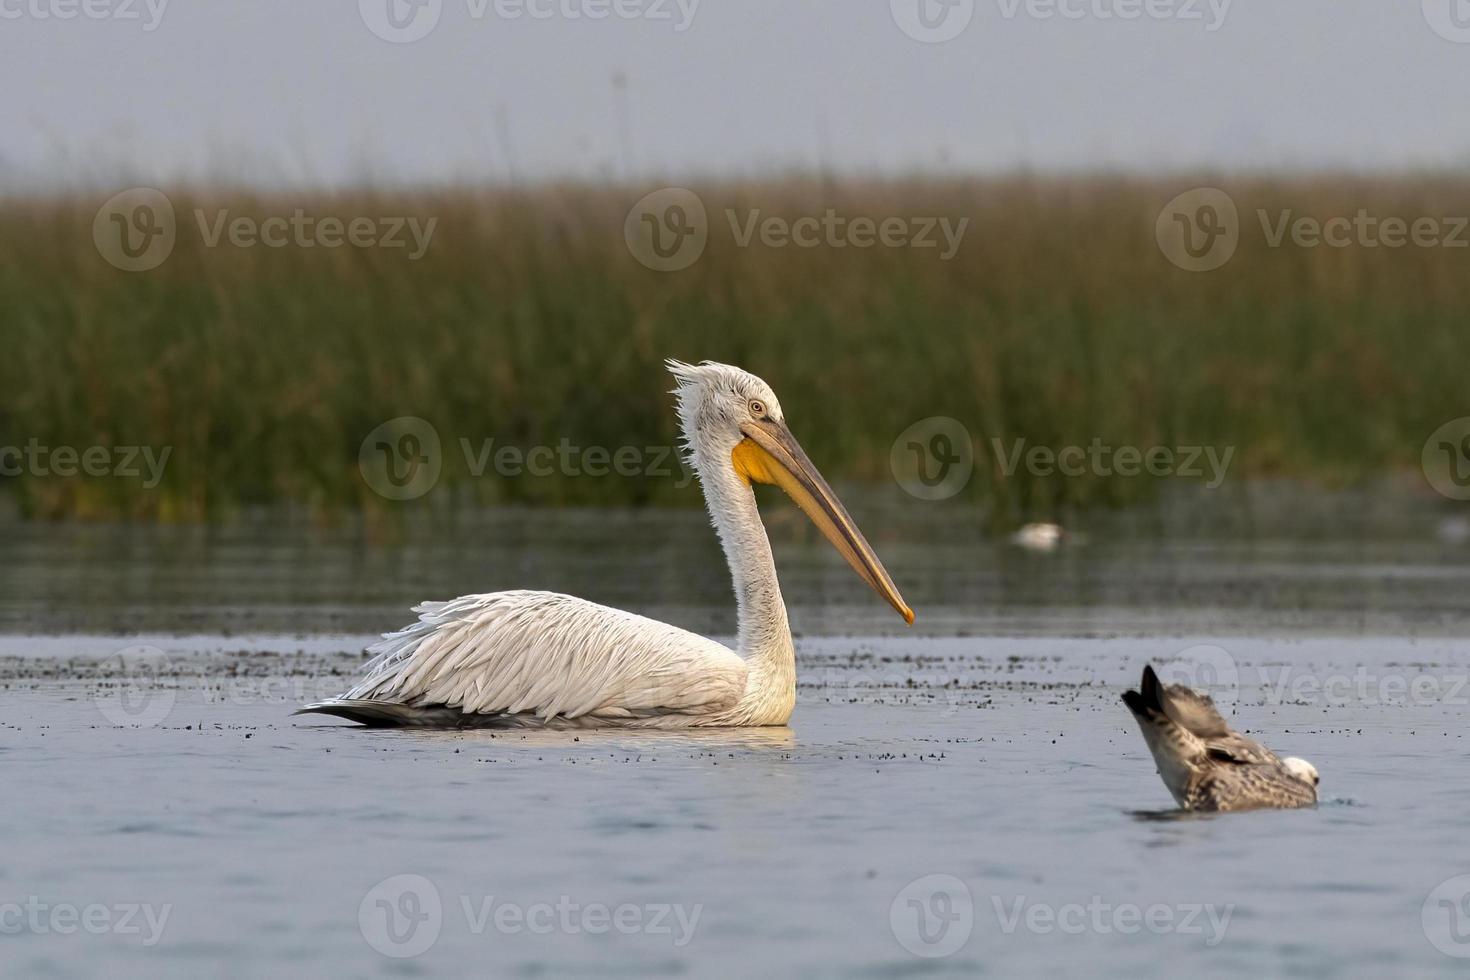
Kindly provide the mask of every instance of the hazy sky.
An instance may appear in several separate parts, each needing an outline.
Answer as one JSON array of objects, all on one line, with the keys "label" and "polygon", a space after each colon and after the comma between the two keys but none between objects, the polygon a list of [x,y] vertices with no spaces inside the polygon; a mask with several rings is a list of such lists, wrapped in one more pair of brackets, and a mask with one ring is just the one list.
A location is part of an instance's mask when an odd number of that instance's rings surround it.
[{"label": "hazy sky", "polygon": [[[10,188],[45,183],[163,183],[181,176],[223,176],[276,184],[618,174],[675,176],[825,165],[845,171],[1045,169],[1328,166],[1369,169],[1470,163],[1470,0],[690,0],[0,0],[0,179]],[[956,34],[940,44],[912,37]]]}]

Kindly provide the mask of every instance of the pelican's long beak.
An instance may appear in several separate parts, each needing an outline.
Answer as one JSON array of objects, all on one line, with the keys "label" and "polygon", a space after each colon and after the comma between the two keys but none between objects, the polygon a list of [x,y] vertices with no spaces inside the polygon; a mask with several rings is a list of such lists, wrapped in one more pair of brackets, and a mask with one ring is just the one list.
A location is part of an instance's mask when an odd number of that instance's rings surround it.
[{"label": "pelican's long beak", "polygon": [[914,613],[903,599],[886,570],[835,494],[783,422],[765,419],[741,425],[745,437],[731,453],[736,472],[747,480],[778,485],[788,494],[865,582],[899,612],[908,624],[914,623]]}]

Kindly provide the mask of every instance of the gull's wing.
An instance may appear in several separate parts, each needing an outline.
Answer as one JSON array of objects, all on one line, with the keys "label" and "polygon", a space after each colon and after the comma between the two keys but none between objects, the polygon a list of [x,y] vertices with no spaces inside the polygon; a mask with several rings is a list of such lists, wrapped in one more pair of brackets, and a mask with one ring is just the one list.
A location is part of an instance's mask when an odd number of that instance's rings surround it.
[{"label": "gull's wing", "polygon": [[368,648],[375,658],[366,665],[364,677],[346,696],[305,709],[352,716],[373,714],[359,709],[364,704],[382,707],[378,717],[356,719],[402,723],[404,709],[427,712],[426,719],[441,722],[456,715],[533,715],[538,719],[591,717],[634,718],[658,714],[704,714],[732,708],[744,693],[748,667],[736,653],[710,639],[647,618],[557,593],[518,591],[469,596],[416,606],[420,621]]},{"label": "gull's wing", "polygon": [[1318,801],[1315,788],[1292,774],[1279,764],[1222,764],[1207,767],[1186,791],[1186,798],[1182,803],[1186,809],[1205,811],[1233,811],[1264,808],[1292,808],[1312,806]]},{"label": "gull's wing", "polygon": [[1127,691],[1122,698],[1134,715],[1166,785],[1180,806],[1190,810],[1213,811],[1311,806],[1316,802],[1316,788],[1292,774],[1268,748],[1230,729],[1209,698],[1182,686],[1164,686],[1150,665],[1145,667],[1139,691]]},{"label": "gull's wing", "polygon": [[1145,697],[1150,697],[1150,686],[1157,689],[1156,699],[1161,709],[1169,719],[1203,741],[1209,753],[1218,760],[1246,764],[1280,763],[1278,757],[1264,745],[1231,729],[1217,710],[1211,697],[1183,685],[1164,685],[1159,682],[1151,667],[1147,667],[1141,687]]}]

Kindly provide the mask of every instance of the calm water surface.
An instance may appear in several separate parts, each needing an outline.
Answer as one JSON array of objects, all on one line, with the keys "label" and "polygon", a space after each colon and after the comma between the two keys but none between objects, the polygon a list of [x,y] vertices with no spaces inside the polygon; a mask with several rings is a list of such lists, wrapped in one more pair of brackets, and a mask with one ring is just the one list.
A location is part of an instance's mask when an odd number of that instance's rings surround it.
[{"label": "calm water surface", "polygon": [[[381,534],[261,521],[210,531],[8,525],[0,587],[0,799],[0,973],[33,976],[679,976],[1138,975],[1461,976],[1470,968],[1470,759],[1469,548],[1452,513],[1413,499],[1392,507],[1349,498],[1285,516],[1259,504],[1199,515],[1165,508],[1092,525],[1084,544],[1041,556],[995,542],[960,510],[908,520],[854,507],[921,620],[908,631],[788,514],[773,516],[773,536],[799,642],[800,701],[790,729],[697,735],[373,732],[288,713],[297,702],[342,690],[372,632],[401,625],[410,602],[511,586],[570,590],[724,636],[734,628],[727,579],[701,514],[503,513]],[[1149,660],[1212,688],[1240,727],[1319,766],[1324,803],[1314,811],[1178,819],[1119,694]]]}]

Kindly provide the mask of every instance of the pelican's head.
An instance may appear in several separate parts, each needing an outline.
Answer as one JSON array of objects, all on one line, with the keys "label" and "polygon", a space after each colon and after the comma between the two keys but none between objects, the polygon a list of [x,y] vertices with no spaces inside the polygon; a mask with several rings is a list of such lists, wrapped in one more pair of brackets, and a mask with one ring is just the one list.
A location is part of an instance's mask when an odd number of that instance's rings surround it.
[{"label": "pelican's head", "polygon": [[785,424],[784,414],[774,392],[763,380],[737,367],[706,361],[697,366],[671,360],[666,363],[679,384],[675,391],[683,436],[695,466],[728,465],[744,482],[780,485],[864,580],[911,624],[915,616],[848,513]]},{"label": "pelican's head", "polygon": [[1315,789],[1319,785],[1320,779],[1317,769],[1309,762],[1299,757],[1289,757],[1281,760],[1284,768],[1294,776],[1306,782]]}]

